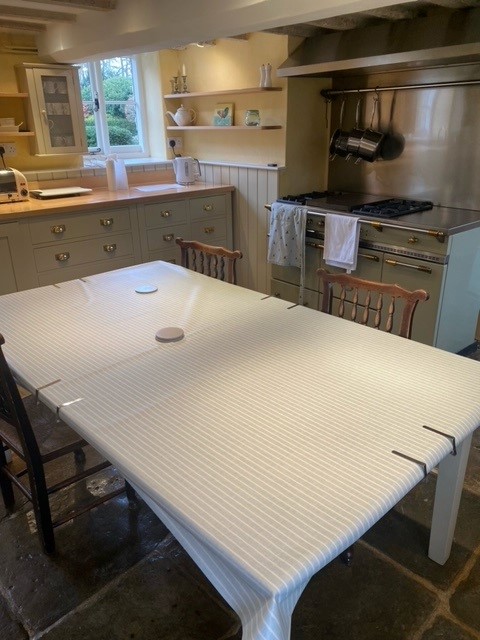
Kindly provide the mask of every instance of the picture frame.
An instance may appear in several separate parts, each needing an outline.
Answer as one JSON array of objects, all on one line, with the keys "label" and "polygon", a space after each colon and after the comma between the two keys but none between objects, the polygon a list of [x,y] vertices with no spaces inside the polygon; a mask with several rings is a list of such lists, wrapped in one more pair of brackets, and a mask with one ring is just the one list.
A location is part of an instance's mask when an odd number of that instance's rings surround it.
[{"label": "picture frame", "polygon": [[234,103],[216,103],[213,116],[213,126],[233,126],[234,108]]}]

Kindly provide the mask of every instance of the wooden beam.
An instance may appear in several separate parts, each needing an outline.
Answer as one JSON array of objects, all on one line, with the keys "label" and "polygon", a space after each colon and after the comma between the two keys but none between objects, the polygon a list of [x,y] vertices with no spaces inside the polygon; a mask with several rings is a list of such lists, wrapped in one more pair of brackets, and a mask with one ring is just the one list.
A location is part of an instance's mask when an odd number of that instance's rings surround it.
[{"label": "wooden beam", "polygon": [[76,19],[76,15],[72,13],[48,11],[11,6],[4,5],[0,5],[0,16],[3,18],[14,18],[37,21],[38,20],[42,22],[74,22]]},{"label": "wooden beam", "polygon": [[51,5],[60,6],[76,9],[91,10],[110,11],[116,8],[116,0],[29,0],[29,2],[33,2],[43,4],[47,3]]},{"label": "wooden beam", "polygon": [[17,21],[11,20],[4,20],[0,18],[0,31],[13,31],[36,32],[44,32],[46,29],[46,24]]}]

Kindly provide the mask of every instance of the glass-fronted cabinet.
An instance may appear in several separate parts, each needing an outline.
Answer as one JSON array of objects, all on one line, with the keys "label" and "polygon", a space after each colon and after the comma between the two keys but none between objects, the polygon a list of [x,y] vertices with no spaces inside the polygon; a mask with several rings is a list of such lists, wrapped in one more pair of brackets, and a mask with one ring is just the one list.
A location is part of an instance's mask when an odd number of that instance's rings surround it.
[{"label": "glass-fronted cabinet", "polygon": [[22,91],[26,91],[29,95],[27,119],[29,128],[35,132],[35,153],[40,154],[52,154],[83,153],[87,152],[86,136],[83,117],[81,96],[77,68],[63,65],[23,64],[16,67],[19,85]]}]

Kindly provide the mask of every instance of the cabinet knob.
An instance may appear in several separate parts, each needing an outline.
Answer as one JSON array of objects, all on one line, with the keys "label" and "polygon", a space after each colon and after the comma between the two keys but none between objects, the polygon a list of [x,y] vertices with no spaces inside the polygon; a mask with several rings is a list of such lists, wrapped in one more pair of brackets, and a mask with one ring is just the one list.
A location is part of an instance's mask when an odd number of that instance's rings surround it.
[{"label": "cabinet knob", "polygon": [[172,215],[170,210],[164,210],[160,212],[160,216],[164,218],[172,217],[170,216]]},{"label": "cabinet knob", "polygon": [[55,254],[55,259],[60,262],[64,262],[68,260],[70,257],[70,253],[68,252],[63,252],[61,253]]},{"label": "cabinet knob", "polygon": [[104,218],[100,219],[100,225],[104,227],[108,227],[112,226],[114,221],[113,218]]},{"label": "cabinet knob", "polygon": [[107,244],[103,245],[103,250],[107,253],[111,253],[115,251],[117,247],[118,246],[114,243],[110,244]]},{"label": "cabinet knob", "polygon": [[163,236],[163,240],[166,242],[171,242],[174,238],[174,234],[166,234],[164,235]]},{"label": "cabinet knob", "polygon": [[55,225],[50,228],[52,234],[60,234],[65,232],[66,230],[66,225],[62,224],[60,225]]},{"label": "cabinet knob", "polygon": [[411,244],[415,244],[419,242],[419,238],[413,235],[411,235],[408,239],[408,243]]},{"label": "cabinet knob", "polygon": [[215,229],[215,227],[205,227],[204,229],[204,233],[206,234],[210,234],[214,233]]},{"label": "cabinet knob", "polygon": [[208,212],[212,211],[214,207],[213,206],[212,204],[206,204],[203,206],[203,210],[207,212]]}]

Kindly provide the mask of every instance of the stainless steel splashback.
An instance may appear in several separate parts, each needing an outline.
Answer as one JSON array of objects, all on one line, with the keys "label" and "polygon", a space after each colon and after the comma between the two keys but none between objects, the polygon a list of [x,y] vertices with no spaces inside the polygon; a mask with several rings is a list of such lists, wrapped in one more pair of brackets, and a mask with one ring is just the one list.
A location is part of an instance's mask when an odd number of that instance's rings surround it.
[{"label": "stainless steel splashback", "polygon": [[[480,85],[388,91],[378,92],[379,102],[378,116],[374,119],[373,128],[392,132],[399,140],[404,137],[404,150],[397,159],[355,163],[339,157],[329,163],[328,188],[333,189],[425,199],[444,206],[480,210]],[[480,64],[415,71],[407,71],[367,76],[335,79],[333,89],[376,87],[476,79],[480,80]],[[356,101],[362,96],[362,126],[369,127],[373,103],[374,93],[354,94],[345,94],[346,104],[343,128],[349,130],[354,126]],[[337,128],[342,97],[338,96],[332,104],[331,131]]]}]

